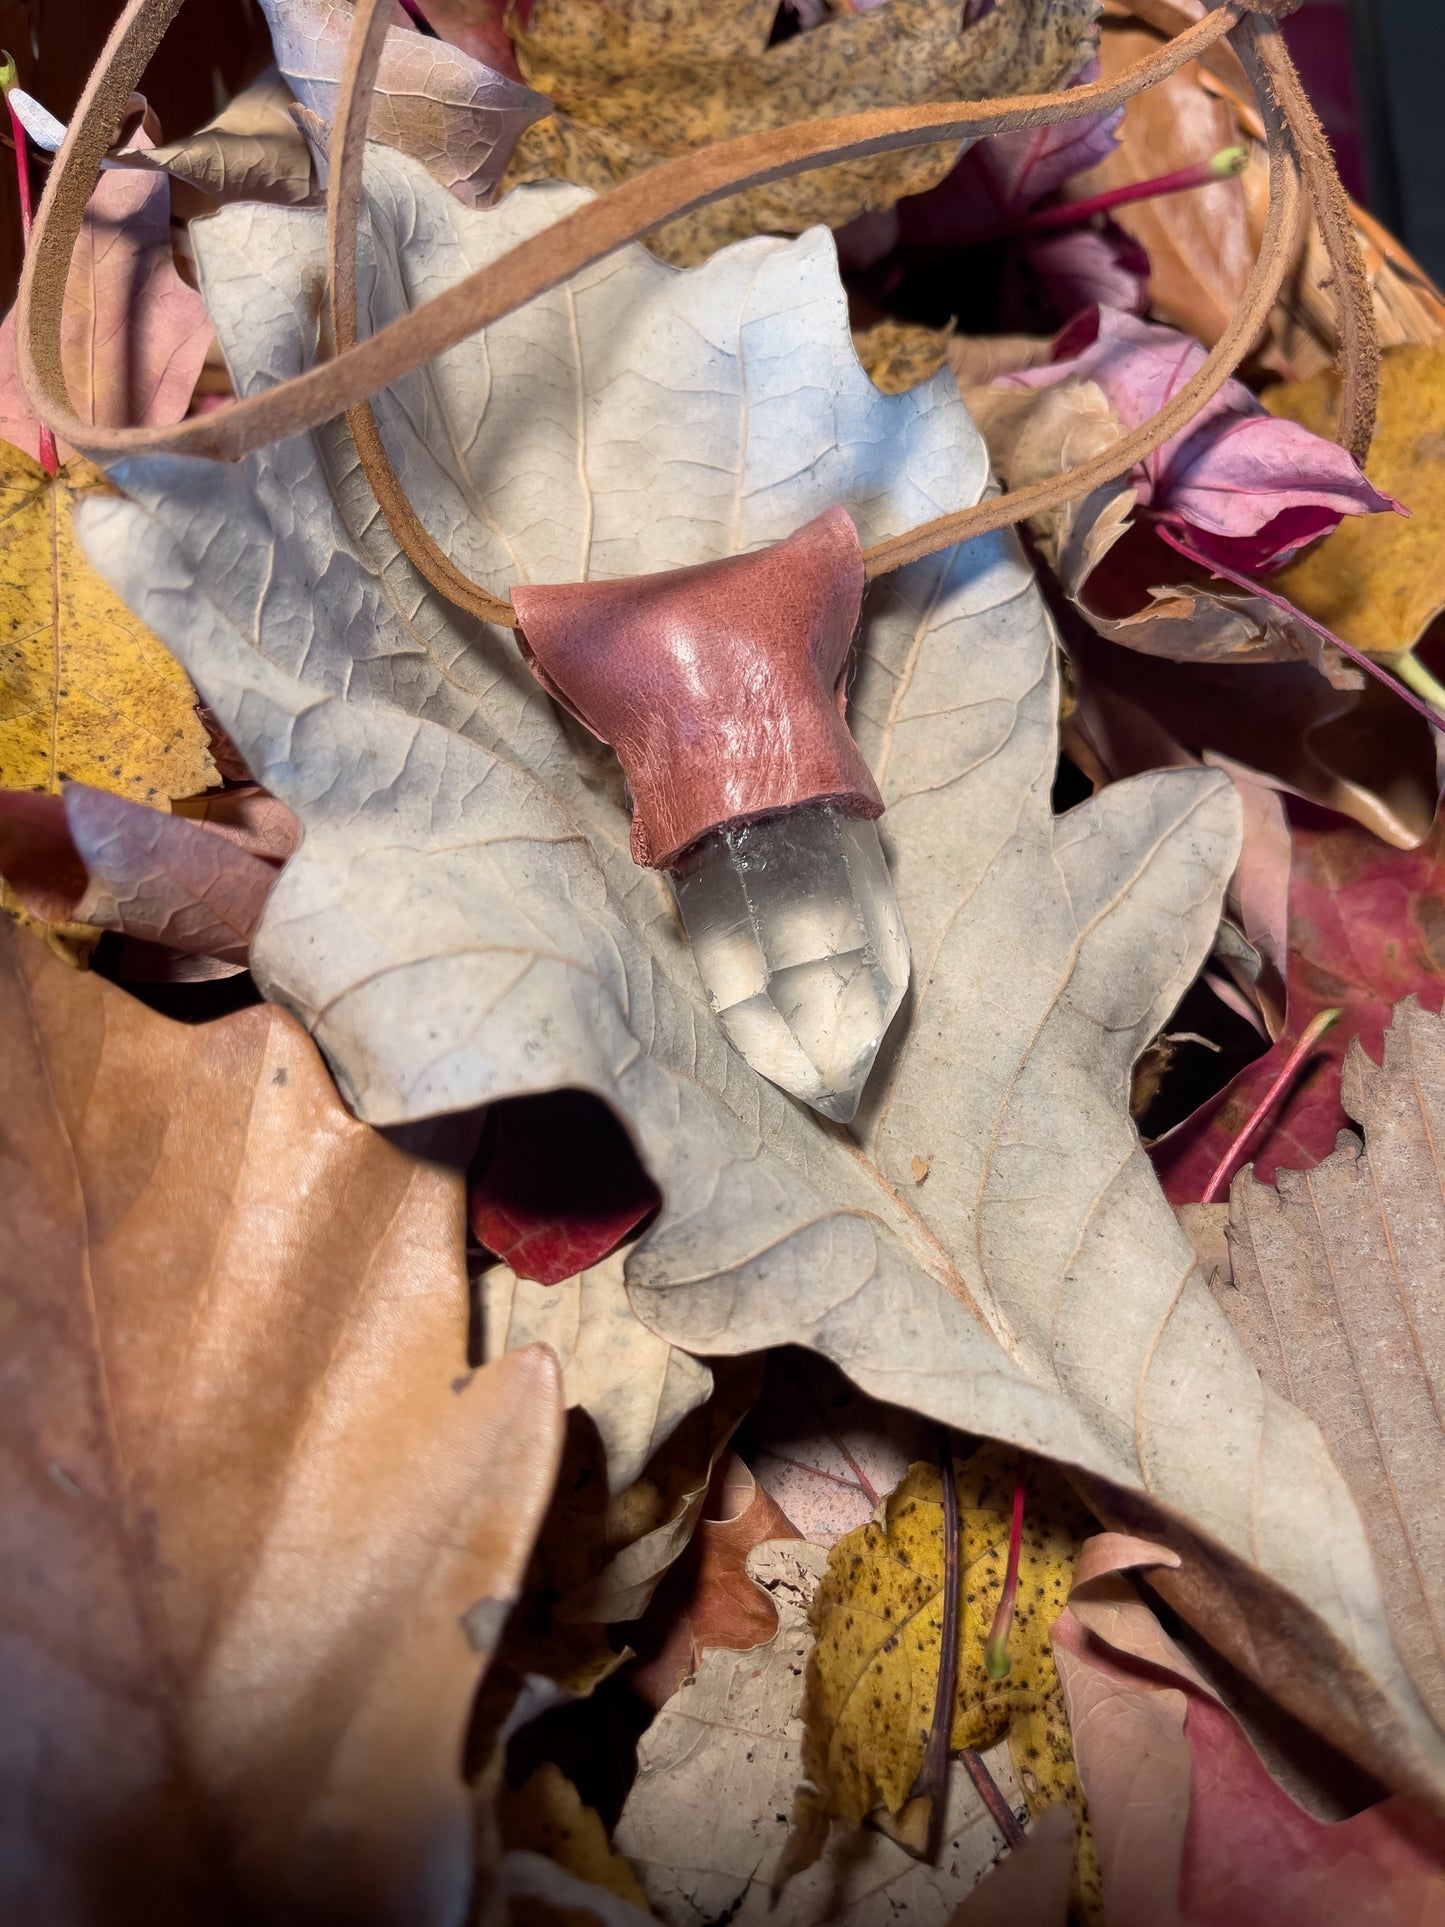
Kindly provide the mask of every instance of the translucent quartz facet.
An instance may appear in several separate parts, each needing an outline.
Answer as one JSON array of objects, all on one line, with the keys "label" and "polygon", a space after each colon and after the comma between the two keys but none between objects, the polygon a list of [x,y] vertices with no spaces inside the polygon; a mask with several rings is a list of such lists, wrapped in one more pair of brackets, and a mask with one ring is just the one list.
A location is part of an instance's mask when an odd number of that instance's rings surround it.
[{"label": "translucent quartz facet", "polygon": [[755,1070],[831,1119],[851,1120],[887,1029],[902,1000],[909,976],[909,949],[875,821],[816,803],[752,824],[712,832],[684,855],[672,872],[677,899],[699,971],[724,1032]]}]

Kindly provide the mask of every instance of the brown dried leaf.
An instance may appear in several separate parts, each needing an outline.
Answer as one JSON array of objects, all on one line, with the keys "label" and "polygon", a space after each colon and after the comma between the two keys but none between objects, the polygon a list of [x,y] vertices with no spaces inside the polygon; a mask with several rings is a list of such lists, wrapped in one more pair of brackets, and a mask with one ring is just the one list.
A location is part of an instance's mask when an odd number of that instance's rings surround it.
[{"label": "brown dried leaf", "polygon": [[471,1879],[468,1799],[458,1769],[463,1728],[484,1651],[468,1645],[458,1617],[478,1599],[513,1597],[550,1490],[562,1433],[556,1365],[540,1347],[467,1375],[460,1175],[404,1152],[349,1116],[300,1024],[272,1006],[191,1028],[159,1018],[101,979],[68,971],[30,938],[0,931],[0,1090],[6,1435],[3,1464],[5,1811],[26,1818],[0,1858],[0,1917],[66,1926],[97,1921],[98,1894],[154,1927],[232,1917],[422,1923],[457,1919]]},{"label": "brown dried leaf", "polygon": [[[770,46],[776,0],[729,0],[727,5],[652,1],[625,9],[597,6],[594,0],[535,0],[529,10],[514,5],[509,20],[521,72],[530,85],[555,99],[558,111],[523,134],[507,176],[510,182],[561,178],[600,190],[674,154],[720,139],[815,118],[927,101],[1031,93],[1061,87],[1085,64],[1093,49],[1096,0],[1013,0],[960,30],[957,0],[891,0],[889,5],[846,15]],[[870,160],[849,162],[746,191],[667,225],[648,242],[665,260],[694,264],[732,240],[760,232],[797,233],[819,221],[835,227],[934,185],[950,170],[960,150],[954,144],[934,144]]]},{"label": "brown dried leaf", "polygon": [[1354,1043],[1344,1065],[1342,1098],[1366,1142],[1342,1134],[1340,1148],[1311,1172],[1279,1171],[1274,1188],[1260,1185],[1245,1171],[1232,1188],[1229,1229],[1235,1283],[1215,1283],[1215,1294],[1267,1383],[1304,1408],[1319,1425],[1353,1491],[1368,1531],[1397,1645],[1437,1719],[1445,1712],[1445,1528],[1439,1498],[1445,1479],[1441,1410],[1445,1387],[1445,1274],[1441,1261],[1445,1175],[1445,1022],[1410,997],[1397,1006],[1379,1067]]}]

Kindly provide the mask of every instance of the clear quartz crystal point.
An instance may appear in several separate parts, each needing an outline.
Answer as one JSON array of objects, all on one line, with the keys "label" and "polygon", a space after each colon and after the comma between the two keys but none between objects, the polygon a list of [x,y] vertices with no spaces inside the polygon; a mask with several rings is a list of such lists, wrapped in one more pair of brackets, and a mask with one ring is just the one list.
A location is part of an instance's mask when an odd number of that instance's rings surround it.
[{"label": "clear quartz crystal point", "polygon": [[910,952],[875,821],[823,804],[811,804],[754,823],[711,832],[681,858],[671,871],[677,900],[701,977],[726,1036],[755,1070],[828,1117],[845,1123],[852,1119],[886,1031],[907,989]]}]

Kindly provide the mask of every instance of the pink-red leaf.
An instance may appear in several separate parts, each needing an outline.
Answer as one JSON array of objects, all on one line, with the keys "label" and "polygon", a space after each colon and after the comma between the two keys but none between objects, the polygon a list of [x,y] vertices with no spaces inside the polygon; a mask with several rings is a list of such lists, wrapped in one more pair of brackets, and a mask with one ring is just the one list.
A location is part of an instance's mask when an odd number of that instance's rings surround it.
[{"label": "pink-red leaf", "polygon": [[[108,426],[170,424],[187,413],[212,335],[202,297],[177,274],[172,255],[168,177],[117,168],[104,173],[88,205],[67,283],[61,337],[62,363],[75,411],[85,420]],[[13,311],[0,326],[0,436],[39,460],[39,426],[19,384]],[[62,460],[74,452],[61,445]]]},{"label": "pink-red leaf", "polygon": [[[1182,523],[1202,552],[1250,572],[1279,566],[1307,542],[1335,527],[1342,516],[1398,510],[1395,500],[1375,489],[1345,450],[1295,425],[1269,416],[1242,382],[1230,380],[1193,420],[1132,471],[1141,505],[1157,518]],[[1102,389],[1125,428],[1137,428],[1170,401],[1202,365],[1207,350],[1193,338],[1112,308],[1101,307],[1077,316],[1055,339],[1052,364],[1003,376],[995,385],[1032,390],[1068,381],[1092,381]]]}]

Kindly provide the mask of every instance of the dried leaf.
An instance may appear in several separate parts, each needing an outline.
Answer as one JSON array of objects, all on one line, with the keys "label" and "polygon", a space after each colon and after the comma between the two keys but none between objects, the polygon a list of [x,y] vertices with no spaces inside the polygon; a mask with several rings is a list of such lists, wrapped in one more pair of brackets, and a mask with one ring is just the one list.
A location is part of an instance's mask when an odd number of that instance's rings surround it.
[{"label": "dried leaf", "polygon": [[[86,210],[67,281],[61,328],[61,364],[74,409],[81,418],[103,426],[158,425],[179,421],[187,412],[213,334],[202,297],[177,274],[172,257],[169,181],[120,170],[104,172]],[[21,388],[16,353],[14,310],[0,324],[0,438],[39,459],[39,425]],[[61,443],[62,459],[73,452]]]},{"label": "dried leaf", "polygon": [[495,72],[520,81],[521,75],[505,24],[506,0],[425,0],[425,18],[438,34]]},{"label": "dried leaf", "polygon": [[1287,1022],[1274,1047],[1238,1074],[1224,1090],[1150,1150],[1169,1197],[1180,1203],[1200,1198],[1214,1169],[1282,1067],[1309,1022],[1323,1009],[1341,1007],[1342,1019],[1326,1034],[1288,1093],[1280,1100],[1249,1148],[1258,1178],[1268,1185],[1282,1168],[1306,1170],[1328,1156],[1349,1119],[1341,1103],[1340,1069],[1353,1038],[1372,1056],[1378,1056],[1393,1006],[1412,992],[1437,1009],[1445,992],[1445,913],[1442,909],[1442,828],[1415,851],[1389,850],[1354,826],[1291,807],[1293,859],[1290,878]]},{"label": "dried leaf", "polygon": [[1445,1023],[1411,997],[1396,1006],[1377,1066],[1355,1038],[1344,1063],[1342,1100],[1365,1137],[1342,1136],[1339,1149],[1310,1171],[1278,1171],[1272,1188],[1243,1175],[1232,1189],[1229,1228],[1234,1283],[1214,1291],[1268,1384],[1298,1404],[1317,1421],[1355,1495],[1370,1538],[1398,1648],[1437,1719],[1445,1713],[1445,1533],[1437,1500],[1445,1477],[1440,1411],[1445,1395],[1441,1246],[1445,1129]]},{"label": "dried leaf", "polygon": [[631,1688],[659,1709],[697,1669],[704,1649],[717,1647],[746,1651],[770,1641],[777,1629],[777,1614],[772,1602],[746,1571],[747,1556],[764,1541],[797,1538],[795,1528],[737,1455],[730,1451],[715,1470],[703,1515],[686,1553],[668,1574],[648,1610],[653,1626],[642,1625],[632,1639],[640,1654],[628,1673]]},{"label": "dried leaf", "polygon": [[853,341],[860,362],[876,386],[888,395],[903,392],[930,378],[944,365],[948,350],[949,334],[910,323],[887,319],[854,332]]},{"label": "dried leaf", "polygon": [[211,121],[191,136],[150,149],[121,152],[115,159],[128,165],[159,168],[218,201],[253,200],[299,206],[316,192],[310,150],[290,114],[291,91],[272,68],[231,99]]},{"label": "dried leaf", "polygon": [[475,1600],[515,1594],[551,1487],[562,1432],[554,1362],[538,1347],[466,1376],[459,1175],[399,1150],[346,1113],[314,1048],[291,1017],[264,1006],[194,1028],[163,1020],[101,979],[67,970],[25,935],[0,933],[6,1352],[6,1810],[27,1816],[0,1860],[0,1914],[61,1924],[94,1921],[96,1885],[157,1924],[222,1918],[244,1905],[251,1917],[423,1922],[456,1920],[470,1885],[469,1801],[458,1770],[462,1734],[485,1647],[469,1648],[457,1619]]},{"label": "dried leaf", "polygon": [[[888,6],[836,18],[770,45],[776,0],[728,0],[728,4],[600,8],[591,0],[533,0],[525,18],[517,7],[509,20],[524,79],[556,101],[557,113],[523,134],[508,176],[511,182],[561,178],[600,190],[674,154],[723,138],[832,115],[924,102],[1046,91],[1064,84],[1092,53],[1095,0],[1017,0],[962,28],[951,0],[891,0]],[[746,191],[673,222],[649,239],[658,254],[681,264],[694,264],[730,241],[759,232],[796,233],[818,222],[837,227],[933,185],[952,168],[960,150],[948,144],[918,147],[874,160],[853,161]]]},{"label": "dried leaf", "polygon": [[640,1478],[647,1462],[687,1415],[707,1400],[714,1386],[708,1366],[653,1334],[634,1314],[626,1297],[621,1257],[615,1257],[552,1288],[517,1278],[503,1266],[492,1267],[481,1280],[484,1355],[490,1358],[535,1342],[547,1343],[560,1362],[567,1406],[581,1406],[595,1422],[604,1450],[608,1491],[620,1493]]},{"label": "dried leaf", "polygon": [[[960,1765],[953,1768],[943,1849],[936,1867],[919,1861],[881,1832],[835,1838],[822,1859],[790,1880],[775,1901],[770,1891],[788,1834],[788,1816],[800,1772],[802,1678],[812,1642],[806,1607],[825,1565],[821,1550],[795,1541],[757,1548],[747,1568],[776,1602],[780,1628],[769,1645],[741,1655],[716,1649],[705,1653],[696,1676],[682,1686],[638,1743],[638,1772],[615,1833],[615,1844],[637,1868],[654,1910],[673,1927],[689,1927],[727,1912],[742,1927],[823,1927],[873,1927],[881,1915],[941,1926],[988,1867],[1000,1844],[992,1822]],[[988,1761],[1006,1791],[1014,1782],[1001,1748]]]},{"label": "dried leaf", "polygon": [[[1120,207],[1112,217],[1145,249],[1149,262],[1149,308],[1156,317],[1212,346],[1225,329],[1243,293],[1258,251],[1243,182],[1226,178],[1192,190]],[[1082,198],[1196,165],[1245,139],[1229,105],[1210,90],[1199,62],[1191,63],[1127,101],[1115,146],[1088,171],[1075,174],[1063,191],[1065,199]],[[1107,0],[1100,35],[1101,74],[1110,79],[1159,48],[1162,39]]]},{"label": "dried leaf", "polygon": [[110,792],[71,782],[62,797],[0,790],[0,871],[21,905],[40,920],[85,924],[121,933],[193,956],[208,956],[245,964],[251,938],[278,871],[272,864],[243,850],[236,841],[179,816],[131,802]]},{"label": "dried leaf", "polygon": [[645,1913],[648,1899],[627,1860],[610,1847],[602,1821],[594,1809],[584,1806],[576,1788],[554,1764],[545,1763],[534,1771],[520,1788],[503,1787],[499,1795],[497,1817],[503,1843],[509,1851],[538,1852],[574,1876],[631,1903]]},{"label": "dried leaf", "polygon": [[[559,721],[506,634],[484,630],[423,593],[397,555],[335,429],[228,466],[127,462],[132,503],[98,503],[84,518],[88,542],[182,654],[260,781],[298,810],[307,836],[271,897],[252,955],[258,982],[305,1016],[361,1114],[393,1123],[552,1087],[590,1090],[622,1119],[666,1202],[626,1267],[632,1308],[669,1343],[710,1356],[799,1341],[828,1355],[868,1392],[1091,1470],[1188,1549],[1189,1608],[1330,1732],[1370,1700],[1345,1742],[1386,1773],[1432,1777],[1443,1747],[1384,1637],[1362,1527],[1311,1426],[1259,1390],[1157,1188],[1123,1105],[1130,1065],[1204,961],[1238,838],[1237,804],[1223,776],[1173,771],[1113,787],[1056,822],[1048,801],[1057,753],[1053,639],[1032,579],[1007,541],[984,541],[887,580],[871,597],[855,686],[854,727],[888,801],[896,887],[917,959],[910,1021],[880,1066],[853,1139],[829,1131],[732,1056],[713,1020],[662,878],[630,865],[621,784],[613,760]],[[830,502],[850,503],[867,542],[979,495],[987,461],[949,379],[885,398],[857,367],[826,234],[791,243],[759,238],[684,276],[635,250],[611,259],[394,388],[380,410],[404,483],[462,568],[496,585],[672,567],[780,538]],[[238,207],[199,225],[205,286],[241,390],[264,386],[309,359],[325,222],[310,211]],[[576,205],[575,189],[512,195],[490,215],[463,210],[402,158],[374,148],[364,330]],[[1282,1667],[1236,1621],[1240,1559],[1249,1561],[1286,1655],[1321,1614],[1351,1692],[1325,1684],[1330,1666]],[[1265,1426],[1275,1472],[1266,1503],[1252,1474]],[[927,1186],[911,1185],[911,1157],[932,1160]],[[1019,961],[999,991],[1000,946]]]},{"label": "dried leaf", "polygon": [[136,619],[82,554],[72,527],[72,507],[83,498],[100,499],[106,492],[104,477],[79,457],[48,479],[34,458],[0,444],[0,660],[6,695],[0,715],[0,787],[56,792],[69,777],[148,803],[200,792],[216,777],[188,678],[168,650]]},{"label": "dried leaf", "polygon": [[[1433,730],[1373,679],[1357,692],[1334,687],[1305,661],[1251,662],[1246,670],[1226,660],[1165,660],[1073,627],[1069,640],[1074,707],[1065,727],[1071,756],[1084,730],[1102,768],[1116,774],[1186,764],[1207,753],[1254,772],[1275,787],[1354,820],[1382,842],[1397,849],[1412,850],[1430,833],[1439,789]],[[1159,604],[1136,625],[1142,640],[1165,624]],[[1192,621],[1202,601],[1191,591],[1186,615]]]},{"label": "dried leaf", "polygon": [[936,1448],[936,1429],[907,1409],[868,1398],[817,1355],[791,1349],[769,1354],[764,1392],[747,1426],[746,1453],[759,1482],[804,1538],[830,1548],[842,1535],[866,1524],[912,1463]]},{"label": "dried leaf", "polygon": [[[1445,605],[1445,573],[1441,561],[1445,524],[1445,340],[1430,345],[1387,348],[1382,355],[1379,416],[1365,468],[1375,486],[1399,497],[1410,517],[1366,518],[1372,526],[1342,525],[1314,550],[1294,561],[1273,586],[1356,648],[1388,655],[1413,647]],[[1276,385],[1265,392],[1265,404],[1276,417],[1327,434],[1338,409],[1338,382],[1325,372],[1301,383]]]},{"label": "dried leaf", "polygon": [[[1230,380],[1191,422],[1130,472],[1138,502],[1153,518],[1183,527],[1200,552],[1246,572],[1272,569],[1347,516],[1379,515],[1399,505],[1368,481],[1346,450],[1294,422],[1271,418],[1241,382]],[[1073,319],[1055,340],[1051,364],[999,377],[1004,388],[1035,390],[1066,382],[1096,383],[1125,429],[1136,429],[1158,412],[1202,365],[1206,353],[1199,341],[1132,315],[1100,307]]]},{"label": "dried leaf", "polygon": [[[939,1471],[916,1464],[887,1502],[882,1518],[837,1542],[811,1612],[818,1641],[809,1662],[803,1766],[810,1788],[801,1807],[857,1825],[880,1803],[896,1821],[908,1804],[923,1761],[939,1683],[944,1553]],[[951,1748],[980,1750],[1006,1738],[1030,1809],[1036,1815],[1063,1801],[1080,1824],[1079,1906],[1087,1921],[1101,1921],[1097,1877],[1049,1635],[1053,1621],[1066,1602],[1075,1559],[1092,1522],[1060,1475],[1047,1465],[1031,1466],[1019,1569],[1019,1604],[1010,1640],[1011,1669],[1003,1682],[988,1678],[983,1653],[1002,1594],[1017,1454],[989,1445],[956,1468],[960,1512],[961,1638]]]},{"label": "dried leaf", "polygon": [[1409,1801],[1393,1799],[1336,1823],[1323,1823],[1305,1812],[1268,1773],[1243,1732],[1126,1581],[1122,1570],[1158,1561],[1159,1549],[1111,1533],[1088,1542],[1069,1605],[1055,1626],[1055,1645],[1075,1736],[1077,1757],[1099,1840],[1110,1927],[1275,1927],[1278,1922],[1307,1920],[1322,1927],[1393,1927],[1398,1921],[1434,1921],[1445,1902],[1445,1825]]},{"label": "dried leaf", "polygon": [[[273,68],[231,99],[214,119],[192,135],[172,143],[115,146],[103,164],[107,172],[123,169],[164,173],[215,200],[253,199],[300,205],[316,192],[310,151],[291,114],[292,94]],[[67,132],[65,126],[19,89],[11,89],[10,99],[34,143],[44,151],[57,152]]]},{"label": "dried leaf", "polygon": [[555,1091],[532,1097],[519,1097],[492,1107],[468,1184],[468,1220],[479,1243],[505,1261],[518,1277],[550,1287],[602,1262],[657,1210],[660,1196],[614,1116],[594,1098],[580,1091]]},{"label": "dried leaf", "polygon": [[[486,200],[502,173],[521,131],[549,110],[548,100],[474,60],[459,48],[400,26],[387,33],[368,119],[369,138],[414,157],[440,183],[468,205]],[[343,0],[259,0],[269,25],[278,66],[297,100],[324,123],[334,119],[338,85],[353,14]]]}]

